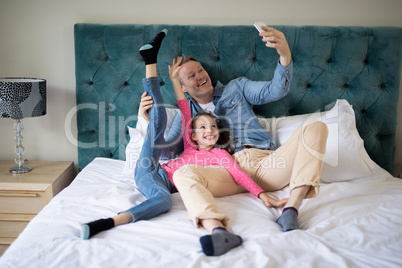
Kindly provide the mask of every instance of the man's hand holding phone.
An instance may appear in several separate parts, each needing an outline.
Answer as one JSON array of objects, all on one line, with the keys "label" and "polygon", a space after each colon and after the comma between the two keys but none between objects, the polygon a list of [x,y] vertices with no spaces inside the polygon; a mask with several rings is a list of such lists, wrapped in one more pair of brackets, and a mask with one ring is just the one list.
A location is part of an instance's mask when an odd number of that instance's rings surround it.
[{"label": "man's hand holding phone", "polygon": [[271,27],[267,27],[265,23],[263,22],[256,22],[254,25],[259,32],[259,34],[262,38],[263,36],[262,41],[266,42],[266,46],[271,48],[275,48],[280,56],[280,62],[284,67],[288,66],[291,62],[292,61],[290,48],[283,33]]}]

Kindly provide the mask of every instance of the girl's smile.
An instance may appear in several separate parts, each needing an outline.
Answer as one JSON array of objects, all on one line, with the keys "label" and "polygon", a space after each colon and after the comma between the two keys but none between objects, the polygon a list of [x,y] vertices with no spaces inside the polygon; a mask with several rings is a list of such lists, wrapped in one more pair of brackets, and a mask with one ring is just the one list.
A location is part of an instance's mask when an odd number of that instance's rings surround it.
[{"label": "girl's smile", "polygon": [[194,127],[192,135],[192,139],[198,144],[199,148],[204,149],[209,151],[209,150],[213,149],[219,138],[219,134],[218,127],[217,123],[213,117],[207,115],[203,115],[196,119],[194,123]]}]

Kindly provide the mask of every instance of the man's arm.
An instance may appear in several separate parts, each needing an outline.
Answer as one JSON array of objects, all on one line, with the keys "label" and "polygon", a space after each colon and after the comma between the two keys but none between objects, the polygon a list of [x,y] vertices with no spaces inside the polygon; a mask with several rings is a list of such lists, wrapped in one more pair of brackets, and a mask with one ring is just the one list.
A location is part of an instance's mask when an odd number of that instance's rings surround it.
[{"label": "man's arm", "polygon": [[139,109],[138,116],[141,116],[142,119],[146,120],[147,124],[149,123],[149,119],[148,110],[152,107],[153,103],[152,97],[147,95],[148,94],[146,91],[142,94]]},{"label": "man's arm", "polygon": [[[183,143],[182,139],[181,118],[180,113],[177,113],[172,122],[171,128],[167,132],[166,130],[164,134],[167,147],[162,148],[161,155],[161,160],[167,160],[175,158],[183,152]],[[144,92],[142,96],[138,113],[138,119],[136,127],[144,137],[146,135],[147,129],[149,122],[148,110],[153,106],[153,101],[151,96],[147,95],[147,92]]]},{"label": "man's arm", "polygon": [[262,40],[268,48],[275,48],[280,57],[279,61],[281,65],[285,67],[289,66],[292,61],[292,58],[290,49],[286,39],[283,33],[271,27],[263,26],[262,25],[262,29],[265,30],[259,34],[262,38]]},{"label": "man's arm", "polygon": [[264,31],[259,34],[267,47],[276,49],[280,57],[279,62],[275,70],[274,76],[271,81],[261,82],[248,81],[244,84],[243,91],[244,96],[245,96],[250,104],[255,105],[263,104],[283,98],[288,93],[293,73],[293,66],[291,52],[286,39],[283,33],[271,27],[261,26]]},{"label": "man's arm", "polygon": [[290,85],[291,80],[293,75],[293,64],[291,61],[290,65],[285,68],[278,62],[277,66],[275,70],[273,79],[270,81],[253,81],[243,78],[236,80],[231,81],[231,83],[239,83],[239,87],[242,89],[242,93],[247,100],[251,105],[259,105],[264,104],[278,100],[286,96],[289,91]]}]

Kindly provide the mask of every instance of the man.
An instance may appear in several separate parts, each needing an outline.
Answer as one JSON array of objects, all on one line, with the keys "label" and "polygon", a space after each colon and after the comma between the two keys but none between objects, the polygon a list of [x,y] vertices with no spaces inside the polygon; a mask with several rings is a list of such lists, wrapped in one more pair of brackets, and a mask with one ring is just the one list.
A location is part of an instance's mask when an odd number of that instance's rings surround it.
[{"label": "man", "polygon": [[[224,85],[219,82],[213,84],[208,74],[199,62],[191,57],[184,57],[181,63],[178,77],[183,91],[189,95],[188,100],[193,116],[204,111],[208,111],[223,119],[224,125],[231,130],[235,141],[236,151],[233,157],[241,168],[262,188],[267,192],[279,190],[290,184],[290,195],[288,200],[276,200],[265,196],[260,196],[266,206],[279,207],[286,203],[281,216],[277,220],[283,231],[299,229],[297,218],[299,208],[304,198],[314,197],[318,194],[320,177],[328,132],[326,125],[317,121],[310,121],[303,124],[284,145],[277,148],[274,141],[259,123],[252,109],[252,105],[261,105],[280,99],[288,93],[293,71],[293,65],[290,49],[283,33],[273,28],[262,26],[264,31],[260,34],[267,47],[276,49],[280,57],[272,81],[251,81],[246,78],[237,78]],[[197,227],[203,227],[211,232],[216,228],[226,226],[228,219],[226,215],[220,214],[213,197],[225,196],[246,191],[234,183],[230,174],[214,167],[204,167],[192,165],[181,167],[187,171],[180,174],[179,169],[173,178],[174,182],[182,197],[191,218]],[[151,98],[143,95],[139,112],[146,118],[147,111],[152,105]],[[192,176],[187,175],[192,171]]]}]

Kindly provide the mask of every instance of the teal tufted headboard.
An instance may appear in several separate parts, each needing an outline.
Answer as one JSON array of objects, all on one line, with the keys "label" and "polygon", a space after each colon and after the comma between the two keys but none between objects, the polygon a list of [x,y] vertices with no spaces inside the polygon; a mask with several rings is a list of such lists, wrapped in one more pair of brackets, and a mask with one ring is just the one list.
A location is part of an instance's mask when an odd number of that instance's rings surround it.
[{"label": "teal tufted headboard", "polygon": [[[236,77],[245,76],[253,80],[271,80],[278,58],[276,51],[265,47],[253,26],[150,25],[121,25],[75,24],[75,35],[76,84],[79,168],[81,169],[96,157],[125,158],[125,148],[129,140],[127,125],[135,127],[140,98],[143,91],[142,80],[145,74],[144,63],[138,52],[139,48],[150,40],[156,33],[165,28],[169,30],[161,48],[158,59],[158,69],[161,88],[165,102],[174,106],[176,102],[167,69],[173,58],[183,54],[193,56],[201,62],[210,75],[212,80],[219,80],[224,84]],[[392,173],[394,162],[398,101],[401,76],[402,28],[390,27],[337,27],[315,26],[274,26],[285,34],[293,55],[294,65],[294,74],[289,93],[285,98],[271,104],[255,107],[256,114],[268,117],[275,117],[308,113],[324,110],[327,106],[340,98],[348,100],[355,110],[357,127],[371,158],[381,166]]]}]

